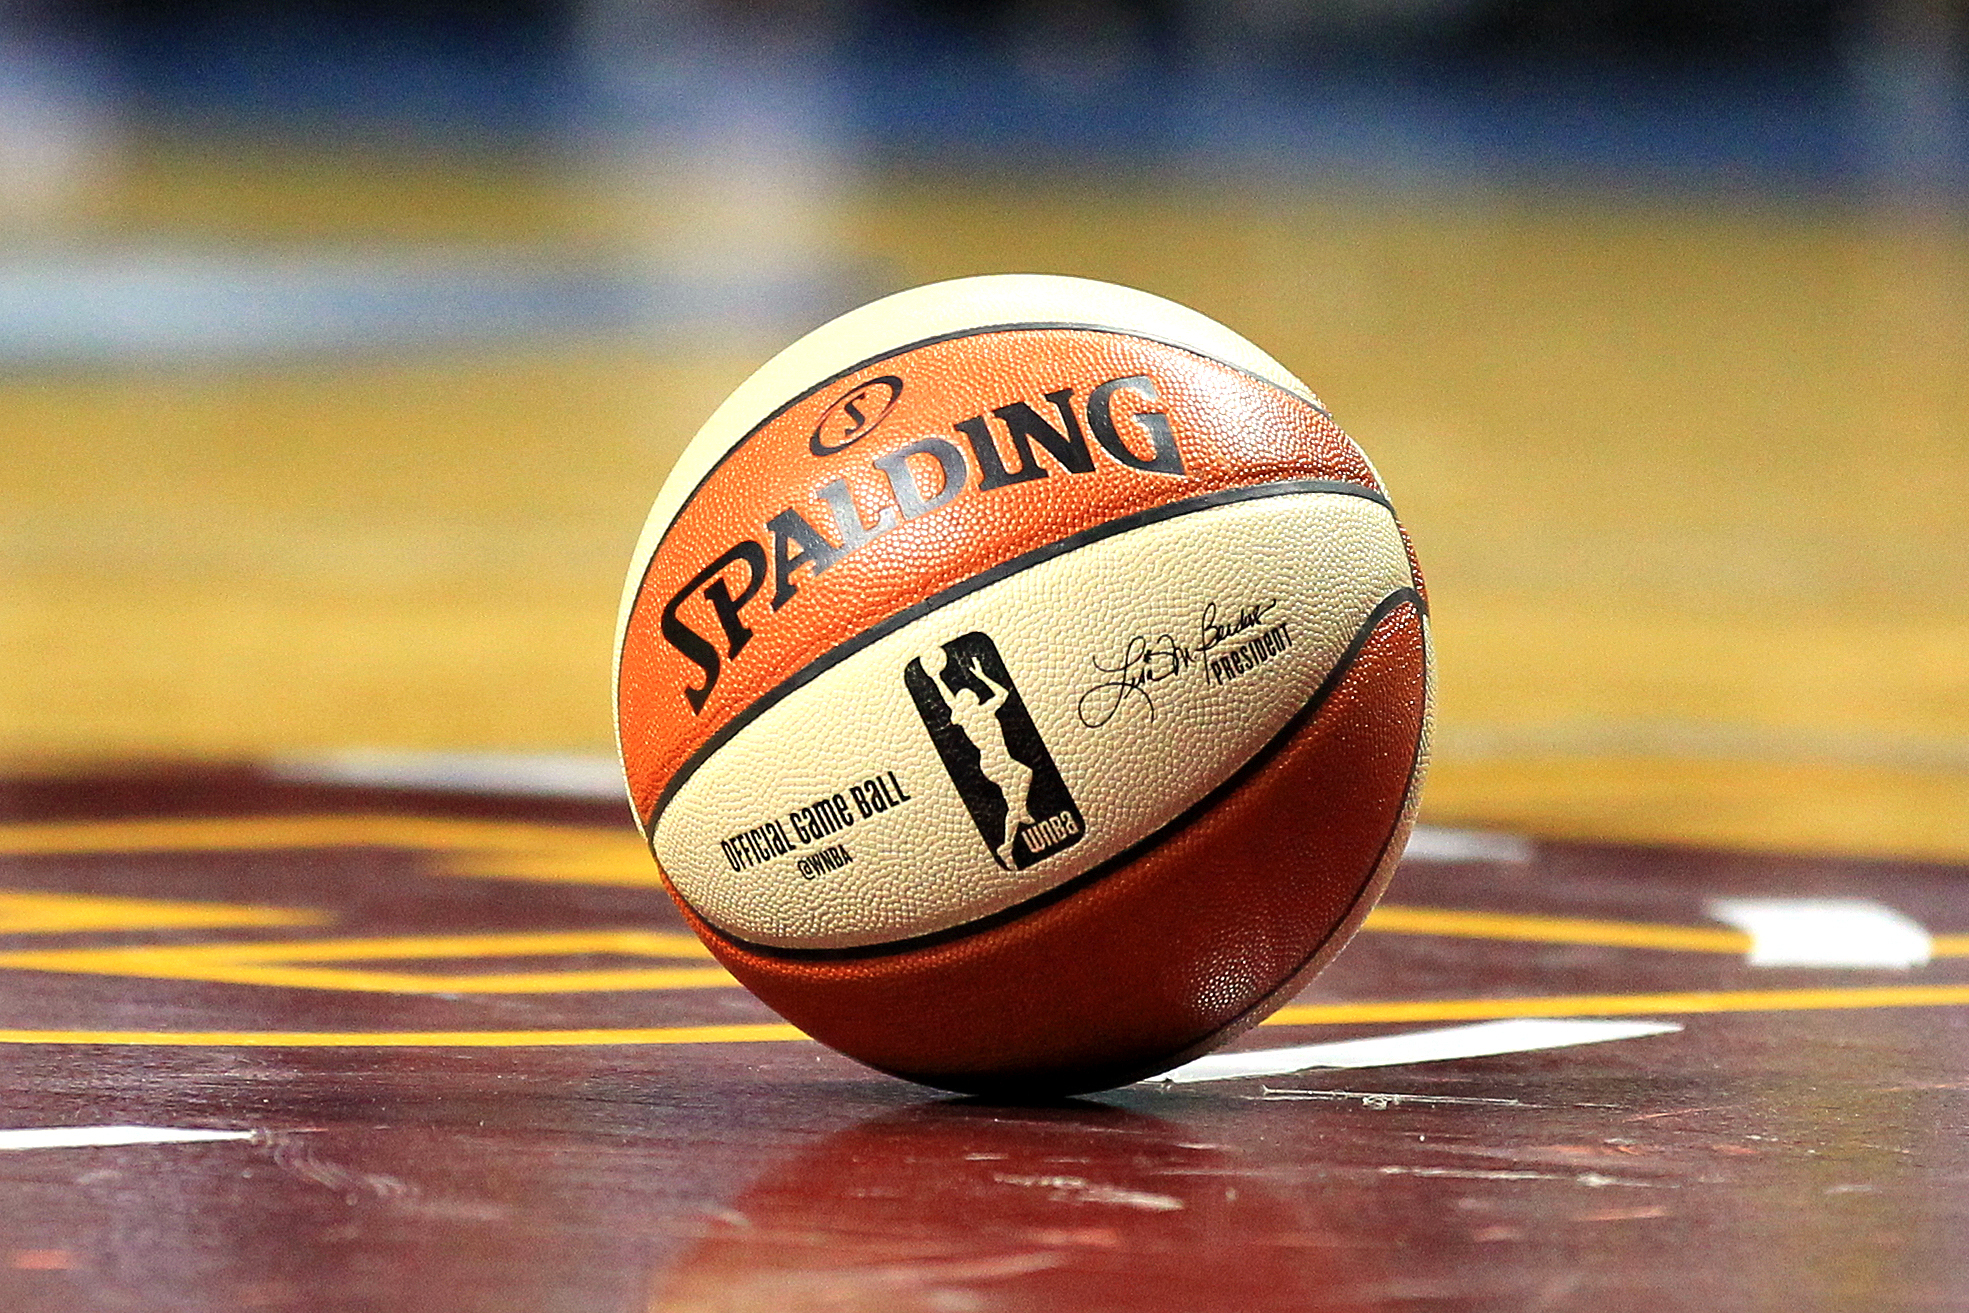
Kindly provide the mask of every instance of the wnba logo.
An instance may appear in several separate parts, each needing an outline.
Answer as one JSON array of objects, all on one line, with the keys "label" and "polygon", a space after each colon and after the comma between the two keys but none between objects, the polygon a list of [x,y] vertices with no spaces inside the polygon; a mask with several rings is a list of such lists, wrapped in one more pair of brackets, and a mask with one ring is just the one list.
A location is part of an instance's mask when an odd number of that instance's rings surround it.
[{"label": "wnba logo", "polygon": [[981,835],[1001,866],[1021,870],[1074,844],[1085,834],[1084,820],[988,634],[974,631],[931,649],[905,666],[904,682],[940,756]]}]

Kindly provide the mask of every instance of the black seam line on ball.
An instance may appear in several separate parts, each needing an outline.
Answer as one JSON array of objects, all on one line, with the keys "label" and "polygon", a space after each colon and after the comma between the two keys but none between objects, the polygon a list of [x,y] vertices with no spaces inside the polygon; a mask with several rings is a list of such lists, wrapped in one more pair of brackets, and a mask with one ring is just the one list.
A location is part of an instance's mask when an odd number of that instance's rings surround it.
[{"label": "black seam line on ball", "polygon": [[[1354,920],[1363,900],[1379,894],[1393,874],[1392,869],[1384,879],[1363,884],[1334,925],[1279,984],[1233,1020],[1191,1041],[1183,1050],[1194,1054],[1208,1052],[1222,1042],[1227,1031],[1235,1034],[1256,1025],[1291,1001],[1292,997],[1308,982],[1301,975],[1327,950],[1342,927]],[[1421,781],[1422,755],[1426,742],[1426,720],[1418,722],[1418,732],[1407,780],[1392,820],[1369,869],[1371,873],[1380,873],[1389,856],[1389,851]],[[1146,1078],[1156,1072],[1151,1069],[1118,1084]],[[1359,922],[1348,937],[1360,930]]]},{"label": "black seam line on ball", "polygon": [[[1286,1003],[1307,983],[1301,976],[1332,944],[1341,927],[1354,920],[1363,900],[1377,895],[1394,873],[1391,869],[1380,879],[1363,884],[1333,927],[1276,986],[1232,1020],[1202,1034],[1174,1051],[1192,1056],[1212,1050],[1225,1039],[1260,1023]],[[1117,1088],[1174,1068],[1167,1060],[1111,1067],[1049,1088],[1063,1096]],[[1376,852],[1370,873],[1381,873],[1391,847],[1421,783],[1426,719],[1418,716],[1416,741],[1406,784],[1387,831]],[[902,1078],[966,1094],[986,1096],[1031,1089],[1032,1079],[1016,1076],[1000,1080],[965,1081],[953,1074],[948,1081],[939,1073],[893,1071],[883,1068]]]},{"label": "black seam line on ball", "polygon": [[717,928],[724,939],[763,956],[795,960],[866,960],[893,956],[966,938],[1029,916],[1089,886],[1180,834],[1226,796],[1276,757],[1295,732],[1314,719],[1354,665],[1364,647],[1385,619],[1404,605],[1413,606],[1419,615],[1426,615],[1422,598],[1413,588],[1401,588],[1386,596],[1367,616],[1320,687],[1274,736],[1240,767],[1176,817],[1127,848],[1074,877],[1007,908],[947,929],[880,944],[842,948],[796,949],[754,943]]},{"label": "black seam line on ball", "polygon": [[654,853],[654,832],[657,821],[678,790],[717,750],[772,706],[838,664],[896,630],[1003,579],[1093,543],[1162,521],[1239,502],[1289,495],[1332,494],[1351,496],[1374,502],[1394,516],[1392,505],[1384,494],[1360,484],[1328,480],[1286,480],[1217,491],[1139,511],[1091,527],[998,564],[886,618],[823,654],[758,698],[691,753],[663,789],[649,816],[647,836]]},{"label": "black seam line on ball", "polygon": [[[1388,877],[1363,884],[1334,926],[1279,983],[1237,1017],[1175,1048],[1173,1052],[1194,1056],[1211,1051],[1229,1035],[1239,1034],[1263,1021],[1286,1004],[1307,982],[1300,976],[1331,945],[1340,927],[1353,920],[1362,902],[1392,877],[1392,870]],[[1053,1086],[1041,1083],[1045,1089],[1064,1097],[1119,1088],[1173,1069],[1182,1064],[1159,1060],[1149,1064],[1133,1063],[1099,1070]],[[937,1073],[904,1072],[882,1067],[893,1075],[961,1093],[985,1096],[1031,1090],[1034,1080],[1024,1076],[966,1082]],[[1407,781],[1388,830],[1378,848],[1369,872],[1380,872],[1420,782],[1421,755],[1425,739],[1419,732]]]},{"label": "black seam line on ball", "polygon": [[1258,382],[1291,399],[1310,407],[1331,422],[1332,414],[1323,404],[1294,392],[1253,371],[1176,342],[1108,325],[1085,324],[1063,321],[1033,321],[968,328],[923,338],[869,357],[832,374],[789,399],[736,439],[717,459],[677,507],[645,565],[637,586],[638,601],[656,558],[678,520],[717,471],[744,445],[770,424],[801,403],[861,370],[919,349],[968,337],[1023,331],[1075,331],[1098,332],[1150,341],[1210,362]]},{"label": "black seam line on ball", "polygon": [[653,849],[653,834],[658,818],[679,789],[711,755],[764,712],[829,669],[901,627],[1007,577],[1088,545],[1150,524],[1233,503],[1270,497],[1316,493],[1348,495],[1371,501],[1394,513],[1386,496],[1363,485],[1331,480],[1289,480],[1222,490],[1136,512],[1081,531],[987,569],[931,597],[908,606],[831,649],[758,698],[691,753],[663,789],[649,816],[648,829]]}]

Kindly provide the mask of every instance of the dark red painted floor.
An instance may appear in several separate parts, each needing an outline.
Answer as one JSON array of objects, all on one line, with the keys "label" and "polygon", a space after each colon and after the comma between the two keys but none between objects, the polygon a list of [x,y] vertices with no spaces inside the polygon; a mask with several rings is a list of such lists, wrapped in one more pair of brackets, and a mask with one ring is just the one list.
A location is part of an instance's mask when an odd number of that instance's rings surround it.
[{"label": "dark red painted floor", "polygon": [[[622,864],[622,807],[280,783],[247,769],[183,768],[15,782],[0,803],[0,1127],[223,1128],[251,1139],[28,1149],[0,1134],[0,1308],[12,1313],[266,1309],[329,1313],[612,1313],[616,1310],[1178,1311],[1371,1309],[1936,1309],[1969,1307],[1969,944],[1968,872],[1944,867],[1552,844],[1457,861],[1410,859],[1387,896],[1390,906],[1497,913],[1482,935],[1364,932],[1288,1014],[1319,1023],[1264,1026],[1238,1043],[1248,1050],[1443,1027],[1506,1014],[1621,1015],[1681,1023],[1679,1033],[1452,1061],[1128,1089],[1073,1103],[1023,1109],[943,1099],[782,1035],[765,1009],[716,978],[652,977],[681,987],[616,989],[598,972],[698,970],[707,964],[660,937],[679,926],[660,893]],[[1729,947],[1670,948],[1680,927],[1716,939],[1708,899],[1741,895],[1870,898],[1933,930],[1936,960],[1917,968],[1755,968]],[[291,844],[235,818],[327,817]],[[1636,946],[1607,946],[1582,921],[1639,927]],[[1407,1016],[1341,1006],[1412,1002]],[[481,840],[506,862],[460,859]]]}]

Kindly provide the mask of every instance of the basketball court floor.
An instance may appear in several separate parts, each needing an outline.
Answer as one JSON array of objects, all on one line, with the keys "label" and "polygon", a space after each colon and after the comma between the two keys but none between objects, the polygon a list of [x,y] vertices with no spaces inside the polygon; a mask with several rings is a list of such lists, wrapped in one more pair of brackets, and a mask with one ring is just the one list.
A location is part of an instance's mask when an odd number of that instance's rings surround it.
[{"label": "basketball court floor", "polygon": [[[1969,370],[1969,234],[1958,214],[1789,202],[1377,191],[1140,175],[1018,189],[993,172],[880,174],[809,195],[792,262],[764,261],[741,226],[703,220],[685,241],[615,177],[518,162],[337,157],[157,145],[133,150],[66,220],[124,262],[81,269],[175,337],[71,313],[66,355],[19,331],[0,386],[8,560],[0,600],[0,1307],[12,1312],[727,1310],[1949,1309],[1969,1297]],[[1381,907],[1334,965],[1266,1024],[1173,1078],[1043,1107],[953,1099],[863,1070],[783,1026],[710,962],[671,911],[609,773],[608,642],[622,566],[666,465],[718,398],[786,337],[864,297],[936,277],[1001,269],[1065,271],[1137,284],[1193,304],[1259,341],[1317,388],[1386,474],[1431,581],[1442,671],[1441,742],[1419,832]],[[220,284],[241,300],[216,328],[169,317],[173,289]],[[81,267],[44,242],[36,269]]]}]

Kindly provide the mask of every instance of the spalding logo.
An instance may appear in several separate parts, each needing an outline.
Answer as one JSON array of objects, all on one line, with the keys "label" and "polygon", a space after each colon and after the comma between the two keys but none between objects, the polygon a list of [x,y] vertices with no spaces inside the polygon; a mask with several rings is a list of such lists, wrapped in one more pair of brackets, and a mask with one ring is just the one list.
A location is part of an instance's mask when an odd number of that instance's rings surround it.
[{"label": "spalding logo", "polygon": [[835,401],[822,416],[810,438],[810,449],[815,456],[826,456],[840,452],[874,431],[893,409],[903,389],[903,381],[895,375],[885,375],[864,382]]},{"label": "spalding logo", "polygon": [[[1090,389],[1082,406],[1075,406],[1073,386],[1042,393],[1059,418],[1059,428],[1023,399],[991,409],[1012,445],[1012,465],[984,413],[956,422],[951,429],[966,440],[976,468],[956,443],[928,434],[873,458],[868,464],[882,475],[890,497],[863,505],[839,473],[812,491],[826,508],[824,532],[795,505],[786,506],[765,522],[763,537],[744,537],[698,572],[670,598],[660,614],[663,639],[703,672],[703,683],[680,690],[694,714],[702,713],[726,659],[737,659],[754,634],[744,610],[770,581],[768,604],[775,614],[800,592],[804,582],[793,577],[804,568],[813,579],[881,534],[943,508],[970,487],[987,494],[1059,475],[1078,477],[1096,472],[1096,450],[1124,468],[1160,477],[1185,478],[1187,470],[1167,413],[1154,407],[1116,412],[1117,399],[1131,394],[1159,406],[1161,395],[1151,376],[1133,375],[1109,379]],[[809,440],[813,451],[826,457],[865,437],[892,412],[904,386],[898,377],[882,376],[859,385],[833,401]],[[940,471],[938,492],[926,494],[918,481],[930,461]],[[705,621],[715,618],[726,642],[723,657],[706,634]],[[880,497],[881,483],[872,483],[860,495]],[[726,571],[744,566],[743,582]]]}]

